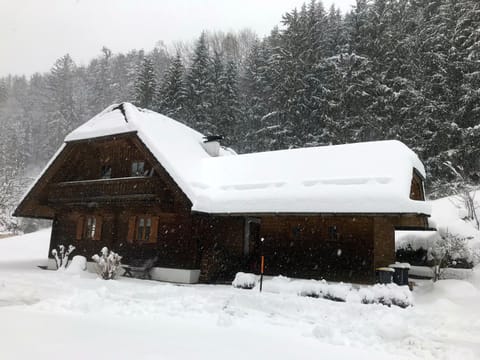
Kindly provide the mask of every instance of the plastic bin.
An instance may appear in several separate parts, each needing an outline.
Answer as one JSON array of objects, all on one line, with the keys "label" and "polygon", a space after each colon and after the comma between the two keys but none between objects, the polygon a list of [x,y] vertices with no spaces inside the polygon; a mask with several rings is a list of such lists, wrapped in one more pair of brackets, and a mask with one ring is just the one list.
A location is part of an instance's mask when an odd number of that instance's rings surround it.
[{"label": "plastic bin", "polygon": [[393,282],[401,286],[408,285],[408,280],[409,282],[408,276],[410,265],[407,263],[397,263],[389,265],[390,268],[394,270],[393,277]]},{"label": "plastic bin", "polygon": [[393,268],[387,267],[381,267],[376,269],[376,282],[381,284],[385,284],[392,283],[393,275],[395,271]]}]

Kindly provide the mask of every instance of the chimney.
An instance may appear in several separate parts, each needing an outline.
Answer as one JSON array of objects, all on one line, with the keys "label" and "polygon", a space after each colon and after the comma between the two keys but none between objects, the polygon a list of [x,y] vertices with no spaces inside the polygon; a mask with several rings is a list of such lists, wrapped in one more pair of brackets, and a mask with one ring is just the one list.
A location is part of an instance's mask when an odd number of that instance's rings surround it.
[{"label": "chimney", "polygon": [[220,148],[220,144],[219,140],[223,140],[223,136],[217,135],[208,135],[203,138],[203,144],[202,144],[205,150],[210,156],[214,157],[218,157],[219,155]]}]

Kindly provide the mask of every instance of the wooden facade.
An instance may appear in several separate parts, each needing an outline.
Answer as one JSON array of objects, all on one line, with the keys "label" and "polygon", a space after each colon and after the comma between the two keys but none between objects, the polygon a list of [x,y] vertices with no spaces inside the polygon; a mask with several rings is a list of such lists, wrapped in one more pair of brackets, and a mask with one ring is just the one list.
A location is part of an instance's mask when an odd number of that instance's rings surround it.
[{"label": "wooden facade", "polygon": [[[73,244],[76,248],[76,254],[83,255],[88,259],[105,246],[119,253],[125,263],[135,259],[158,258],[156,266],[164,268],[187,269],[201,269],[200,280],[206,282],[229,281],[236,271],[259,272],[260,253],[266,256],[266,274],[282,274],[288,276],[362,282],[374,282],[374,269],[395,262],[394,229],[399,226],[427,227],[427,216],[415,214],[251,214],[217,215],[191,212],[191,202],[133,131],[127,134],[67,143],[61,153],[49,167],[17,209],[15,215],[53,219],[50,250],[61,244]],[[423,179],[415,171],[412,175],[411,199],[424,200]]]}]

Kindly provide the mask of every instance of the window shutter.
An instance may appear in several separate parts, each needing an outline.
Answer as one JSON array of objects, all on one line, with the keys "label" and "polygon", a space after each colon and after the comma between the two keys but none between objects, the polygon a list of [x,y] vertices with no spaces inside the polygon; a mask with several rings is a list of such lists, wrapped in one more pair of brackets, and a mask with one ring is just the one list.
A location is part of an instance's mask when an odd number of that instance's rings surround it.
[{"label": "window shutter", "polygon": [[131,243],[134,241],[136,222],[136,218],[137,217],[133,216],[129,218],[128,227],[127,241]]},{"label": "window shutter", "polygon": [[96,221],[96,224],[94,238],[93,240],[97,241],[101,240],[102,226],[103,220],[101,216],[97,216],[95,217]]},{"label": "window shutter", "polygon": [[76,239],[77,241],[82,240],[84,227],[84,218],[85,217],[81,216],[79,217],[78,217],[76,225]]},{"label": "window shutter", "polygon": [[158,230],[159,218],[157,217],[151,217],[151,225],[149,243],[156,243],[158,238]]}]

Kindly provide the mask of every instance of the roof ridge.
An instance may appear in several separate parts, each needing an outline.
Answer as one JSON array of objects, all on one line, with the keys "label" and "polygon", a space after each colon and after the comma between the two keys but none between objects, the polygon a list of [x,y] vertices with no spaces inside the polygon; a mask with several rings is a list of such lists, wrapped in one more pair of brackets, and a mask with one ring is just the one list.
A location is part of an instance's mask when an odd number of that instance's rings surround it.
[{"label": "roof ridge", "polygon": [[126,123],[128,123],[129,122],[125,111],[125,103],[123,102],[118,105],[119,106],[114,107],[111,111],[120,110],[123,116]]}]

